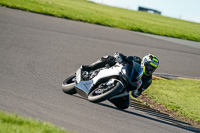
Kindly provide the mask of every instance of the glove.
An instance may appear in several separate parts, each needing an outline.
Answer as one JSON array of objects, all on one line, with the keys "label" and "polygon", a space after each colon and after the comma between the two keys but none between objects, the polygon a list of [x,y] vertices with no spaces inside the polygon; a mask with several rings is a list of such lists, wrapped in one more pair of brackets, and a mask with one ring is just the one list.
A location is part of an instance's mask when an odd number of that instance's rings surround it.
[{"label": "glove", "polygon": [[116,53],[115,52],[114,57],[118,63],[122,63],[123,61],[123,59],[124,55],[120,53]]},{"label": "glove", "polygon": [[132,92],[132,96],[136,98],[141,95],[141,92],[137,89],[133,91]]}]

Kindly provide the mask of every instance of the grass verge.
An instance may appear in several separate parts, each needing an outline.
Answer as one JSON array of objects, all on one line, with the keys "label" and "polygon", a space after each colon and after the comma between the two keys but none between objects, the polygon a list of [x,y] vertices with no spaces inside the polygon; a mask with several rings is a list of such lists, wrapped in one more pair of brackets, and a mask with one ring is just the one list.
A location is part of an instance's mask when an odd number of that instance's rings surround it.
[{"label": "grass verge", "polygon": [[170,110],[178,112],[176,113],[183,116],[186,118],[193,120],[198,123],[200,124],[200,81],[198,80],[154,80],[152,84],[149,89],[145,91],[145,95],[146,93],[151,99],[152,100],[159,104],[161,104],[165,106]]},{"label": "grass verge", "polygon": [[60,17],[80,21],[107,26],[116,28],[120,28],[130,30],[147,33],[148,33],[184,39],[196,41],[200,41],[200,23],[190,22],[172,18],[166,17],[156,14],[152,14],[144,12],[134,11],[123,9],[102,5],[87,1],[88,0],[0,0],[0,5],[14,8],[28,11],[40,13]]},{"label": "grass verge", "polygon": [[0,133],[67,133],[67,132],[63,130],[58,128],[51,124],[50,123],[42,122],[37,121],[25,118],[23,118],[15,114],[10,114],[2,112],[0,112]]}]

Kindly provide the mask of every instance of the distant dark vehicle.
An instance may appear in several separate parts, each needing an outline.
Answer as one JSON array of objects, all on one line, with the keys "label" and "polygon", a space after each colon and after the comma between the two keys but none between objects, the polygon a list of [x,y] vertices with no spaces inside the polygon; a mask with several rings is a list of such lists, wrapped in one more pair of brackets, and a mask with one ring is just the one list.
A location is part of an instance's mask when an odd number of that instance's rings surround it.
[{"label": "distant dark vehicle", "polygon": [[143,7],[139,6],[138,9],[138,11],[144,11],[150,13],[161,14],[161,12],[157,10]]}]

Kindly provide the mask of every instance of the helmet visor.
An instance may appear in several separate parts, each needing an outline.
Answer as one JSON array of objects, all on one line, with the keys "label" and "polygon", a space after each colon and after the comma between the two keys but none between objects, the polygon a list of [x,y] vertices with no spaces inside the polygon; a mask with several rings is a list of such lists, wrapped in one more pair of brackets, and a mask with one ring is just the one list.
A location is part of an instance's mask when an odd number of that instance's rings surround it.
[{"label": "helmet visor", "polygon": [[156,69],[157,68],[149,64],[147,64],[145,68],[146,73],[148,74],[152,74]]}]

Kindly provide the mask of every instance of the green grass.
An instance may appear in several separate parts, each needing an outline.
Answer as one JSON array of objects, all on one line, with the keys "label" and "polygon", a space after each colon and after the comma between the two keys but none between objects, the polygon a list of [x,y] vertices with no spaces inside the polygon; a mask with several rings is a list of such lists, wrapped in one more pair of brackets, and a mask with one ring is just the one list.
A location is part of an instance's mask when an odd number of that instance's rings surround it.
[{"label": "green grass", "polygon": [[152,84],[148,90],[144,92],[150,97],[150,98],[160,104],[162,104],[167,107],[168,107],[168,109],[177,111],[177,113],[193,120],[199,123],[200,123],[200,81],[194,80],[154,80]]},{"label": "green grass", "polygon": [[157,14],[150,14],[150,13],[134,11],[123,9],[102,5],[91,2],[84,0],[0,0],[0,5],[29,11],[60,17],[75,20],[112,27],[148,33],[161,35],[164,36],[168,36],[178,38],[191,40],[196,41],[200,41],[200,23],[197,23],[180,20],[162,16]]},{"label": "green grass", "polygon": [[24,118],[21,117],[15,114],[10,114],[2,112],[0,112],[0,133],[66,133],[65,131],[56,127],[49,123],[36,121],[30,119]]}]

